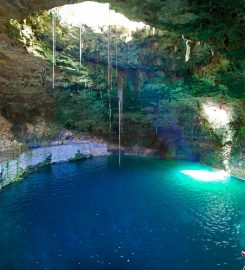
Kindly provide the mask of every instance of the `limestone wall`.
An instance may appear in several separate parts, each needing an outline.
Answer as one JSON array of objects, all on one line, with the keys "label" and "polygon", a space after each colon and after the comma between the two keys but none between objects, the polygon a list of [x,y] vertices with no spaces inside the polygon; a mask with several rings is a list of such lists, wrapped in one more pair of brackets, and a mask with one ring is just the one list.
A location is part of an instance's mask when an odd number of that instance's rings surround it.
[{"label": "limestone wall", "polygon": [[29,170],[31,171],[36,167],[40,167],[45,165],[55,163],[68,161],[69,159],[74,158],[78,151],[82,154],[86,155],[99,156],[108,155],[107,146],[106,144],[86,143],[76,143],[78,144],[61,145],[39,148],[25,152],[20,155],[18,159],[8,161],[0,163],[0,188],[7,185],[12,182],[20,180],[22,176],[27,174]]}]

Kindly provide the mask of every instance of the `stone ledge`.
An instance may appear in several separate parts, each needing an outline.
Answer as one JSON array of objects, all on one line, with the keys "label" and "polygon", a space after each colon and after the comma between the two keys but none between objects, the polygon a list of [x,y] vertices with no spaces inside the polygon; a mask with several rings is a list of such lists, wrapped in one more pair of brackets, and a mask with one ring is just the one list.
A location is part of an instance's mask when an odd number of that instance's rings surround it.
[{"label": "stone ledge", "polygon": [[1,188],[13,182],[18,181],[22,178],[25,177],[34,171],[51,164],[63,162],[67,162],[76,158],[78,153],[85,157],[98,156],[104,156],[109,154],[107,150],[107,144],[89,143],[73,143],[75,144],[60,145],[48,147],[44,147],[35,149],[25,152],[20,155],[18,159],[11,160],[0,163],[0,188]]}]

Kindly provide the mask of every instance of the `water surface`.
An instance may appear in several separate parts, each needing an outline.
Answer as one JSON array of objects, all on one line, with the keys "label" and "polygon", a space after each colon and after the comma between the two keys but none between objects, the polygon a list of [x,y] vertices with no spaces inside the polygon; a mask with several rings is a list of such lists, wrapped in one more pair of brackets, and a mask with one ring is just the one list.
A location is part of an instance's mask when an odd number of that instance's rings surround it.
[{"label": "water surface", "polygon": [[[111,269],[115,270],[126,269],[162,269],[215,270],[221,269],[234,270],[242,269],[245,262],[241,257],[240,252],[245,249],[245,182],[232,177],[210,181],[203,179],[200,171],[213,171],[208,167],[197,163],[174,161],[164,161],[151,158],[125,157],[122,161],[122,168],[118,168],[118,161],[116,157],[102,157],[76,163],[67,163],[54,165],[30,176],[19,183],[6,187],[0,194],[0,269]],[[199,170],[198,174],[193,177],[182,173],[183,170],[194,171]]]}]

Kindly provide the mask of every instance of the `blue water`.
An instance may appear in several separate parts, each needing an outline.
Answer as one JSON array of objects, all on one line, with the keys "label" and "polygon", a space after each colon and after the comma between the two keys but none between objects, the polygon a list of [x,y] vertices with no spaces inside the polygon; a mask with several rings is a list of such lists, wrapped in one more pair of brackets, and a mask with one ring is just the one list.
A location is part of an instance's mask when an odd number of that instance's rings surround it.
[{"label": "blue water", "polygon": [[30,176],[26,179],[4,189],[0,194],[0,270],[15,269],[111,269],[115,270],[128,269],[164,269],[213,270],[220,269],[239,270],[245,265],[245,261],[239,253],[245,249],[245,181],[227,177],[221,181],[202,181],[182,173],[182,170],[213,170],[197,163],[170,161],[163,161],[151,158],[125,157],[119,170],[117,157],[102,157],[76,163],[54,165]]}]

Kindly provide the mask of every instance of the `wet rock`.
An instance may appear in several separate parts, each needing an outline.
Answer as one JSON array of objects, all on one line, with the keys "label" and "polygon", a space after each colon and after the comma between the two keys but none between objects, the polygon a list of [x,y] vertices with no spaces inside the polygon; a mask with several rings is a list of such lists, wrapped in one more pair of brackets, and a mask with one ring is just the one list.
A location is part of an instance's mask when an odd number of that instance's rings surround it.
[{"label": "wet rock", "polygon": [[1,170],[0,175],[0,184],[3,180],[3,172]]},{"label": "wet rock", "polygon": [[27,152],[22,153],[17,159],[9,160],[4,162],[0,162],[0,172],[2,172],[1,178],[8,179],[0,184],[0,188],[12,182],[17,181],[35,171],[39,170],[39,169],[54,163],[82,160],[90,158],[93,156],[103,156],[108,155],[107,146],[106,144],[98,144],[89,142],[91,143],[76,143],[64,145],[59,145],[47,147],[43,147],[31,150]]},{"label": "wet rock", "polygon": [[61,135],[61,139],[64,140],[73,140],[74,138],[74,136],[72,132],[70,131],[66,131],[62,134]]}]

